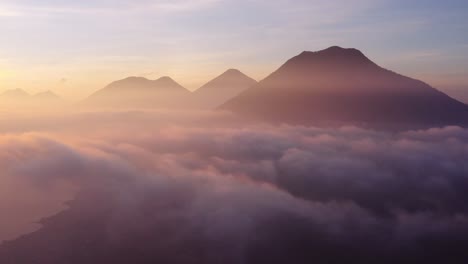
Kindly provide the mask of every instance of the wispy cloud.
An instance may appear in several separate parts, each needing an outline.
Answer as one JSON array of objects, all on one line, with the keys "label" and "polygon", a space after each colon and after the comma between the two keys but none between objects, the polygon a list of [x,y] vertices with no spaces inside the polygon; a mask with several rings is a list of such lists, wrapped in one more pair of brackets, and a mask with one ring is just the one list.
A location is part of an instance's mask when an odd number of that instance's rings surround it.
[{"label": "wispy cloud", "polygon": [[114,1],[66,1],[58,3],[54,1],[39,2],[35,1],[24,0],[11,4],[0,6],[0,16],[19,16],[42,15],[49,15],[69,13],[74,14],[110,14],[134,12],[175,12],[195,10],[208,7],[222,0],[178,0],[174,1],[160,0],[144,0],[130,1],[126,0]]}]

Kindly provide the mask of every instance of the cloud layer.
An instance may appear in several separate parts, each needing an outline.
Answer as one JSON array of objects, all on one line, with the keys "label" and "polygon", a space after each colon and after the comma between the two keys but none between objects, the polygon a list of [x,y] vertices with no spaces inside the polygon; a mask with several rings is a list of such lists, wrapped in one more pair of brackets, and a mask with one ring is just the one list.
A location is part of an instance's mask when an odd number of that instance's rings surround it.
[{"label": "cloud layer", "polygon": [[[181,122],[164,122],[164,117],[150,113],[88,113],[79,126],[64,125],[63,120],[59,124],[62,130],[47,125],[33,133],[11,132],[0,137],[0,165],[3,169],[1,181],[14,180],[18,191],[9,195],[14,198],[19,193],[37,194],[31,197],[43,205],[43,212],[23,217],[24,222],[40,215],[47,216],[62,208],[60,204],[76,194],[68,209],[43,221],[43,229],[15,241],[6,243],[0,248],[0,262],[5,263],[73,263],[189,263],[356,263],[465,263],[468,259],[465,248],[468,244],[468,164],[468,130],[457,127],[449,127],[392,134],[349,127],[335,129],[247,124],[233,126],[221,121],[230,117],[206,116],[201,120],[185,115]],[[83,118],[81,114],[66,121],[72,123]],[[9,210],[10,219],[22,216]],[[24,130],[31,131],[38,125],[24,126]]]}]

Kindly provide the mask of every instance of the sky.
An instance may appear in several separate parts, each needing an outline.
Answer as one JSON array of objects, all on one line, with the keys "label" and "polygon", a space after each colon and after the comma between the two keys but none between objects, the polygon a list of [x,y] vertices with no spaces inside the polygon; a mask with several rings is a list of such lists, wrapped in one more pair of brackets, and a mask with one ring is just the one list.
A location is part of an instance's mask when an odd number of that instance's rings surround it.
[{"label": "sky", "polygon": [[360,49],[371,59],[384,67],[412,77],[421,79],[438,88],[459,87],[468,87],[468,2],[463,0],[450,0],[446,1],[424,0],[405,1],[401,0],[337,0],[333,1],[317,0],[75,0],[0,0],[0,91],[21,88],[31,93],[51,90],[64,97],[77,100],[87,96],[110,82],[130,76],[142,76],[153,79],[163,76],[170,76],[191,91],[230,68],[236,68],[260,81],[287,60],[305,50],[316,51],[335,45]]}]

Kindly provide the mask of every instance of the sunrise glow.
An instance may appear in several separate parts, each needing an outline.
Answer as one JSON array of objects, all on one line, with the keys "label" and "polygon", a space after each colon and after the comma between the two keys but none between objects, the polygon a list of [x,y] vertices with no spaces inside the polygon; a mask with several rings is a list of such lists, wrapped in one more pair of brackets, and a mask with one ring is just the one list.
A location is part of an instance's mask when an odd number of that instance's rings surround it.
[{"label": "sunrise glow", "polygon": [[468,1],[462,0],[141,0],[0,0],[0,264],[346,264],[468,264]]}]

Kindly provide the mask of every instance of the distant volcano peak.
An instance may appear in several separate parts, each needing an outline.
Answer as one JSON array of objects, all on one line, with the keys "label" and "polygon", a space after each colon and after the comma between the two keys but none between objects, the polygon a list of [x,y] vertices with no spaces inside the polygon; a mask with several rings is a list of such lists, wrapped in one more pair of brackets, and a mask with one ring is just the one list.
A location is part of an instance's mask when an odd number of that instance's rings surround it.
[{"label": "distant volcano peak", "polygon": [[156,80],[159,81],[164,81],[171,82],[175,82],[171,77],[167,76],[162,76],[164,77],[160,77],[160,78]]},{"label": "distant volcano peak", "polygon": [[215,80],[221,80],[228,79],[233,80],[231,79],[239,80],[246,79],[250,79],[250,77],[249,77],[239,70],[237,69],[229,69],[223,73],[216,78]]},{"label": "distant volcano peak", "polygon": [[17,89],[13,89],[5,91],[2,95],[2,96],[7,97],[26,97],[30,96],[29,94],[22,89],[18,88]]},{"label": "distant volcano peak", "polygon": [[59,98],[59,96],[53,92],[49,90],[43,92],[41,92],[34,95],[37,98]]},{"label": "distant volcano peak", "polygon": [[175,80],[168,76],[164,76],[160,78],[153,81],[154,82],[156,82],[160,84],[167,85],[175,85],[179,86],[179,85]]},{"label": "distant volcano peak", "polygon": [[163,88],[168,88],[172,89],[176,88],[178,90],[182,90],[186,92],[188,92],[184,87],[175,81],[175,80],[168,76],[164,76],[152,82]]},{"label": "distant volcano peak", "polygon": [[156,80],[152,80],[142,77],[136,77],[132,76],[124,79],[113,82],[102,89],[96,92],[82,102],[84,105],[101,107],[109,107],[164,108],[176,107],[178,105],[178,101],[183,99],[184,96],[188,96],[190,92],[171,78],[167,76],[162,77]]},{"label": "distant volcano peak", "polygon": [[232,68],[224,72],[224,74],[234,75],[235,74],[237,75],[242,74],[243,76],[243,74],[240,70]]},{"label": "distant volcano peak", "polygon": [[195,91],[193,94],[193,103],[195,107],[208,108],[213,108],[217,107],[242,92],[249,88],[257,83],[257,81],[244,74],[240,70],[231,68],[227,70]]}]

